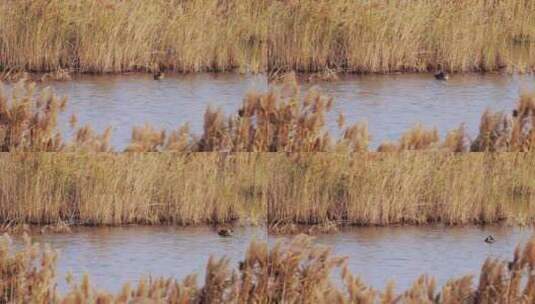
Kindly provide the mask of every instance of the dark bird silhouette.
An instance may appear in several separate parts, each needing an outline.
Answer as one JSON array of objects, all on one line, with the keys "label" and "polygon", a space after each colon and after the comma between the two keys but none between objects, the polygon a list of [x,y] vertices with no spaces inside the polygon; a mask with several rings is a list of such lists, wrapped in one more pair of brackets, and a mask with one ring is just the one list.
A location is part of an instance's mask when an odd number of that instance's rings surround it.
[{"label": "dark bird silhouette", "polygon": [[441,70],[439,71],[438,72],[434,74],[435,79],[440,80],[447,80],[449,79],[449,75],[443,71]]},{"label": "dark bird silhouette", "polygon": [[484,240],[484,242],[488,244],[492,244],[496,241],[494,237],[491,235],[487,236]]},{"label": "dark bird silhouette", "polygon": [[164,73],[162,72],[155,72],[153,76],[154,80],[162,80],[164,77]]},{"label": "dark bird silhouette", "polygon": [[514,109],[512,113],[513,118],[514,117],[517,117],[518,115],[518,110]]},{"label": "dark bird silhouette", "polygon": [[217,230],[218,235],[222,237],[228,237],[232,236],[232,230],[229,228],[221,228]]}]

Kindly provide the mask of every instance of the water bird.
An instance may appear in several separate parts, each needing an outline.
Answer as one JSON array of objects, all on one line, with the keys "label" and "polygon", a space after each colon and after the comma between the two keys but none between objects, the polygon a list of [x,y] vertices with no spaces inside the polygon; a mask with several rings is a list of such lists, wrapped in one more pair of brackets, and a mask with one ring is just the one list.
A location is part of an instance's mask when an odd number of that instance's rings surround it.
[{"label": "water bird", "polygon": [[447,80],[449,79],[449,75],[443,71],[441,70],[439,71],[438,72],[434,74],[435,79],[440,80]]},{"label": "water bird", "polygon": [[488,244],[492,244],[496,241],[494,237],[491,235],[487,236],[484,240],[484,242]]},{"label": "water bird", "polygon": [[162,80],[164,77],[165,76],[163,72],[155,72],[153,76],[154,80]]},{"label": "water bird", "polygon": [[222,237],[228,237],[232,236],[232,230],[229,228],[221,228],[217,230],[218,235]]}]

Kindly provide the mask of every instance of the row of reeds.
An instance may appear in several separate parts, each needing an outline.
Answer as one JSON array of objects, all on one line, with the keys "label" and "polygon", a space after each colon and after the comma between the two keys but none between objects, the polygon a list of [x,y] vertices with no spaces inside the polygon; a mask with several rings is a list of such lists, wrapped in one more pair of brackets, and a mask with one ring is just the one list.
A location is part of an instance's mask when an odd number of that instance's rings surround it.
[{"label": "row of reeds", "polygon": [[[502,304],[531,303],[535,302],[535,239],[530,240],[524,247],[517,246],[512,261],[488,258],[481,267],[479,278],[475,283],[472,275],[451,279],[440,289],[432,277],[423,274],[407,291],[396,293],[393,281],[382,291],[374,289],[350,272],[345,258],[333,256],[330,248],[314,245],[310,238],[299,236],[290,242],[277,244],[271,248],[264,242],[252,242],[238,268],[232,268],[227,258],[210,258],[206,266],[206,274],[203,282],[199,287],[194,273],[182,280],[171,278],[143,279],[135,286],[126,283],[120,292],[115,294],[93,288],[87,275],[79,282],[69,281],[70,287],[63,296],[58,292],[55,285],[57,252],[47,247],[41,251],[38,244],[32,244],[27,238],[26,247],[14,253],[10,252],[9,237],[0,238],[0,303],[7,303],[205,303],[388,303],[498,303]],[[332,280],[336,269],[341,269],[342,284],[337,284]]]},{"label": "row of reeds", "polygon": [[227,159],[224,155],[212,154],[124,154],[101,153],[97,154],[71,153],[3,153],[0,157],[0,226],[13,227],[24,223],[41,225],[58,223],[90,225],[153,224],[175,224],[180,225],[225,223],[238,221],[244,224],[260,224],[265,218],[265,204],[256,195],[256,175],[263,173],[254,170],[254,157],[246,155]]},{"label": "row of reeds", "polygon": [[[236,114],[226,115],[219,109],[208,107],[204,115],[204,124],[202,134],[198,135],[191,133],[187,124],[173,131],[158,130],[149,125],[133,128],[131,142],[124,151],[133,152],[205,152],[209,151],[232,152],[368,152],[371,136],[365,123],[346,126],[343,113],[338,113],[338,134],[331,134],[326,123],[327,114],[332,110],[334,100],[313,88],[303,94],[293,73],[285,75],[265,93],[250,92],[246,96]],[[76,116],[72,116],[70,120],[75,136],[69,141],[64,140],[57,124],[57,118],[67,105],[67,99],[57,97],[48,87],[36,95],[34,84],[23,80],[14,86],[11,97],[6,96],[0,85],[0,151],[93,151],[102,152],[113,151],[110,145],[111,129],[107,129],[101,134],[97,134],[90,125],[78,126]],[[535,95],[521,95],[513,113],[494,113],[488,109],[482,114],[479,132],[472,140],[466,133],[463,125],[449,132],[444,139],[440,138],[437,130],[418,125],[406,131],[397,142],[383,142],[376,150],[380,152],[394,152],[413,150],[463,152],[468,151],[479,152],[530,151],[535,148]]]},{"label": "row of reeds", "polygon": [[528,0],[516,0],[430,1],[426,0],[404,1],[298,0],[290,1],[272,1],[269,37],[270,41],[268,60],[270,70],[320,71],[330,68],[354,72],[374,72],[385,73],[399,71],[423,71],[441,69],[452,71],[489,71],[503,68],[520,71],[532,71],[534,66],[535,18],[535,4]]},{"label": "row of reeds", "polygon": [[531,224],[535,221],[533,205],[535,197],[535,157],[530,153],[419,153],[394,154],[376,153],[354,154],[317,153],[288,156],[262,156],[272,174],[267,187],[268,223],[276,231],[288,225],[303,224],[316,224],[320,230],[333,231],[337,225],[379,225],[445,223],[449,225],[464,224],[484,224],[500,222],[515,224]]},{"label": "row of reeds", "polygon": [[312,224],[334,228],[340,225],[377,225],[442,223],[450,225],[461,224],[481,224],[503,222],[511,224],[529,225],[535,223],[535,155],[528,153],[403,153],[397,154],[375,153],[231,153],[5,153],[0,156],[0,225],[11,226],[26,224],[75,224],[98,225],[145,224],[214,224],[235,222],[263,224],[267,222],[274,230],[291,224]]},{"label": "row of reeds", "polygon": [[52,71],[63,69],[81,72],[119,72],[139,70],[214,71],[237,69],[244,71],[276,71],[285,70],[314,71],[337,69],[353,72],[425,71],[439,68],[454,71],[487,71],[505,68],[518,71],[530,71],[534,68],[533,44],[535,37],[535,4],[529,0],[504,0],[442,1],[438,3],[426,0],[405,1],[295,0],[166,0],[144,1],[94,0],[21,0],[1,2],[0,10],[0,70]]},{"label": "row of reeds", "polygon": [[266,0],[198,0],[194,1],[182,0],[129,1],[109,0],[35,0],[17,1],[2,1],[0,7],[0,69],[49,72],[60,68],[81,72],[118,72],[142,70],[153,71],[167,69],[184,72],[209,71],[223,71],[237,68],[243,71],[261,71],[265,68],[267,21]]}]

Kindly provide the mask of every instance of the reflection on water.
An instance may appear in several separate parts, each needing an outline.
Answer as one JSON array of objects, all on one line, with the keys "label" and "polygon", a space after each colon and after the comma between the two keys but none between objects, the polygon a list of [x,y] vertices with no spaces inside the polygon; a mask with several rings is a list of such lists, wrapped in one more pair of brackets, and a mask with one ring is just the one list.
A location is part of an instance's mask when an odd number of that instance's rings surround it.
[{"label": "reflection on water", "polygon": [[[494,257],[512,260],[513,252],[517,244],[525,243],[532,236],[533,230],[494,226],[481,227],[404,226],[402,227],[364,227],[345,229],[338,233],[319,235],[315,238],[317,243],[331,247],[336,256],[347,256],[349,268],[355,275],[359,275],[366,283],[376,288],[385,289],[388,280],[394,280],[396,284],[396,290],[401,291],[409,288],[419,275],[427,273],[435,277],[439,286],[445,284],[447,280],[469,274],[477,276],[473,283],[477,283],[480,268],[487,257]],[[498,240],[492,245],[485,244],[484,240],[490,233]],[[286,237],[270,237],[270,244],[274,241]]]},{"label": "reflection on water", "polygon": [[[263,228],[237,228],[233,237],[223,238],[209,228],[205,227],[182,228],[167,226],[133,226],[131,227],[97,228],[76,228],[72,234],[58,234],[38,235],[31,237],[34,241],[51,244],[52,248],[60,250],[57,277],[60,291],[65,291],[67,287],[65,276],[70,271],[78,281],[84,273],[88,273],[92,282],[97,288],[112,291],[119,291],[123,283],[128,281],[135,282],[143,276],[149,276],[156,277],[163,276],[181,279],[192,273],[199,273],[197,280],[200,285],[204,277],[205,267],[210,256],[230,258],[230,266],[235,268],[244,257],[249,244],[253,240],[265,241],[267,237]],[[20,238],[14,240],[20,243]]]}]

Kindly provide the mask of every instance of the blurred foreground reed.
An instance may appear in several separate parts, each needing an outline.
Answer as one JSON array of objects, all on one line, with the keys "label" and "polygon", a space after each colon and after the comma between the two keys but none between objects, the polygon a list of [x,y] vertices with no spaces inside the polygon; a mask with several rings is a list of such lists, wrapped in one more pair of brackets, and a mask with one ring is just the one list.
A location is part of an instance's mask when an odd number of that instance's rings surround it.
[{"label": "blurred foreground reed", "polygon": [[[171,278],[142,279],[136,286],[126,283],[119,293],[113,294],[93,288],[87,275],[79,283],[69,279],[70,289],[64,294],[59,294],[56,288],[55,265],[58,253],[48,247],[43,250],[28,239],[24,248],[13,253],[8,236],[0,238],[0,302],[5,303],[233,303],[463,303],[533,303],[535,299],[535,239],[530,240],[524,247],[518,246],[511,261],[489,258],[482,265],[478,281],[471,275],[449,280],[442,288],[437,287],[435,281],[431,276],[423,275],[406,291],[396,293],[393,281],[382,291],[371,288],[347,269],[346,259],[333,256],[330,249],[313,244],[310,238],[299,236],[289,243],[278,243],[270,248],[265,242],[253,241],[238,268],[231,267],[227,258],[210,258],[206,266],[206,276],[199,286],[194,273],[181,281]],[[333,281],[334,269],[341,269],[341,284]]]},{"label": "blurred foreground reed", "polygon": [[[125,151],[130,152],[346,152],[368,152],[371,138],[366,123],[346,125],[344,114],[340,112],[337,120],[338,130],[329,130],[326,120],[335,100],[313,88],[303,93],[294,74],[290,73],[279,77],[276,83],[265,93],[251,92],[244,97],[242,105],[234,114],[226,115],[221,110],[210,107],[205,111],[202,134],[192,134],[187,123],[174,130],[160,130],[148,125],[134,127],[131,140]],[[56,120],[67,105],[67,97],[59,98],[48,87],[36,94],[34,84],[23,80],[14,87],[11,96],[7,96],[0,87],[0,151],[83,151],[106,152],[114,150],[109,143],[112,135],[110,127],[99,134],[89,125],[78,126],[76,115],[71,116],[70,123],[75,135],[69,140],[64,140]],[[442,140],[435,129],[417,125],[406,131],[396,142],[384,142],[377,147],[377,152],[397,152],[411,150],[450,152],[505,152],[530,151],[535,148],[535,95],[521,95],[516,107],[511,113],[485,111],[481,117],[479,132],[475,137],[469,137],[462,125],[448,133]]]}]

